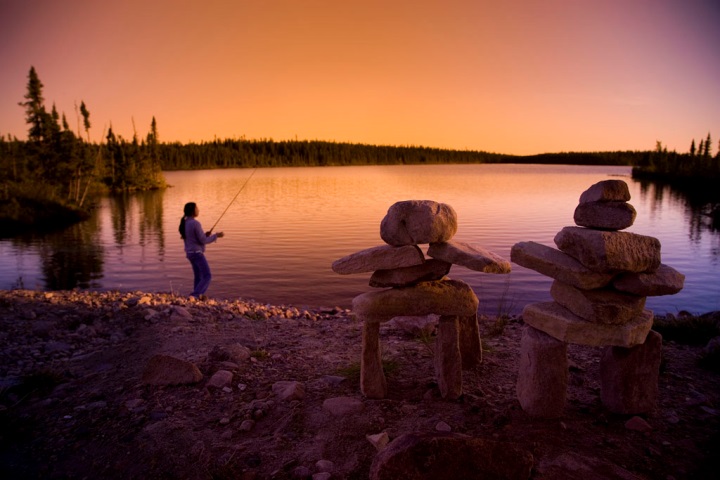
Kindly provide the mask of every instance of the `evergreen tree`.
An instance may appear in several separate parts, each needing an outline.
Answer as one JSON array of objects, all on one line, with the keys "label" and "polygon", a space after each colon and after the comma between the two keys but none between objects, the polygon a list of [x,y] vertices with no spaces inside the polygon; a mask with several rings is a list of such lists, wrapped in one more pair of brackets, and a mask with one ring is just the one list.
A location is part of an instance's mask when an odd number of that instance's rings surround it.
[{"label": "evergreen tree", "polygon": [[696,149],[695,140],[693,139],[691,143],[690,151],[690,155],[693,156],[695,155]]},{"label": "evergreen tree", "polygon": [[711,137],[709,131],[707,137],[705,141],[703,155],[705,158],[709,158],[711,154]]},{"label": "evergreen tree", "polygon": [[41,141],[45,132],[45,125],[47,122],[48,115],[45,109],[42,93],[43,85],[32,65],[28,75],[27,92],[24,97],[26,102],[20,102],[19,105],[25,108],[26,116],[26,122],[30,127],[28,133],[28,140],[35,142]]}]

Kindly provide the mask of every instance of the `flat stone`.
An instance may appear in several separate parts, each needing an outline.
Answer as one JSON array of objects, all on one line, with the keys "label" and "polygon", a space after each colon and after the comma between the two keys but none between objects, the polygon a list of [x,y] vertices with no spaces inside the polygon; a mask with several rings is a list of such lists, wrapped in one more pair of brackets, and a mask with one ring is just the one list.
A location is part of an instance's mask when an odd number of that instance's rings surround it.
[{"label": "flat stone", "polygon": [[352,304],[352,309],[354,314],[367,322],[382,322],[387,321],[397,316],[421,316],[433,314],[459,316],[466,316],[476,314],[479,302],[477,297],[471,288],[464,281],[447,279],[438,281],[418,283],[414,286],[367,292],[354,298]]},{"label": "flat stone", "polygon": [[608,347],[601,358],[600,366],[601,388],[601,401],[612,412],[622,414],[638,414],[651,412],[657,406],[659,373],[661,360],[662,344],[662,336],[654,331],[650,331],[644,343],[630,348],[614,347]]},{"label": "flat stone", "polygon": [[684,286],[685,275],[665,264],[661,264],[659,268],[654,272],[650,273],[625,273],[620,275],[613,280],[613,287],[621,291],[636,295],[645,296],[653,296],[672,295],[678,293]]},{"label": "flat stone", "polygon": [[659,268],[661,261],[661,244],[656,238],[627,232],[603,231],[579,227],[564,227],[553,239],[560,250],[573,257],[592,271],[603,273],[624,272],[653,272]]},{"label": "flat stone", "polygon": [[479,246],[460,242],[449,241],[441,243],[431,243],[428,250],[428,256],[454,264],[460,265],[479,272],[502,274],[510,273],[511,269],[511,263],[499,256]]},{"label": "flat stone", "polygon": [[516,393],[520,404],[524,411],[533,416],[547,418],[556,418],[561,416],[565,406],[568,380],[567,344],[530,326],[526,325],[523,329],[520,346],[520,354],[518,374],[516,385]]},{"label": "flat stone", "polygon": [[199,382],[203,377],[197,366],[190,362],[170,356],[157,354],[153,356],[148,362],[142,376],[142,382],[151,385],[172,385],[193,384]]},{"label": "flat stone", "polygon": [[438,433],[410,433],[401,435],[395,439],[376,455],[371,466],[369,479],[374,480],[399,480],[474,479],[495,479],[524,480],[529,479],[533,464],[533,457],[531,453],[518,445],[510,442],[501,442],[454,433]]},{"label": "flat stone", "polygon": [[413,266],[422,264],[425,260],[424,256],[420,248],[415,245],[409,245],[397,247],[386,245],[382,245],[359,251],[336,260],[332,265],[332,269],[335,273],[342,274],[352,274],[370,272],[377,270],[392,269]]},{"label": "flat stone", "polygon": [[409,267],[381,270],[375,271],[371,277],[369,283],[371,287],[381,288],[410,286],[425,281],[430,281],[439,280],[449,273],[452,264],[441,260],[430,259],[419,265],[414,265]]},{"label": "flat stone", "polygon": [[580,195],[579,203],[584,203],[602,201],[629,201],[631,197],[627,183],[621,180],[604,180],[593,185]]},{"label": "flat stone", "polygon": [[591,228],[606,230],[622,230],[632,226],[636,217],[637,213],[634,207],[626,202],[613,201],[607,202],[600,201],[581,203],[576,207],[574,214],[575,225]]},{"label": "flat stone", "polygon": [[524,308],[522,316],[525,323],[559,340],[569,343],[592,346],[615,346],[630,347],[644,343],[646,337],[652,326],[653,320],[653,313],[649,310],[644,310],[640,316],[623,325],[613,325],[593,323],[584,320],[555,302],[542,302],[528,305]]},{"label": "flat stone", "polygon": [[594,272],[569,255],[551,247],[534,242],[518,242],[511,248],[511,260],[517,264],[535,271],[544,275],[582,289],[592,289],[604,287],[610,283],[613,277],[612,273],[600,273]]},{"label": "flat stone", "polygon": [[450,240],[455,234],[457,230],[457,214],[450,205],[429,200],[409,200],[398,202],[392,205],[381,222],[380,231],[381,238],[387,243],[395,246],[425,244],[436,242],[444,242]]},{"label": "flat stone", "polygon": [[640,315],[644,308],[646,301],[645,297],[622,293],[609,288],[590,290],[582,290],[565,283],[555,280],[552,285],[550,292],[553,299],[559,304],[586,321],[597,323],[616,325],[621,325]]},{"label": "flat stone", "polygon": [[351,397],[335,397],[326,399],[323,403],[323,409],[327,411],[334,416],[344,416],[362,412],[364,409],[364,403],[359,399]]}]

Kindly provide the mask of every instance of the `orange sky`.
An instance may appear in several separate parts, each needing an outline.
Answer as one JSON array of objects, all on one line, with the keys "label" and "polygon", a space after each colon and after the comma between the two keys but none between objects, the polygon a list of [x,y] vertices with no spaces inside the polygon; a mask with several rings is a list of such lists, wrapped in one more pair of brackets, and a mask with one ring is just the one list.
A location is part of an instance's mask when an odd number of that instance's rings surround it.
[{"label": "orange sky", "polygon": [[92,0],[0,0],[0,134],[26,138],[27,128],[21,106],[31,64],[44,84],[45,103],[65,113],[73,129],[77,125],[74,103],[86,102],[92,124],[91,137],[97,142],[108,125],[126,138],[132,137],[134,119],[139,136],[146,136],[152,117],[156,116],[161,141],[197,141],[227,138],[313,139],[374,144],[414,145],[520,154],[566,151],[653,149],[657,140],[682,152],[711,132],[715,153],[720,135],[720,3],[716,0],[439,0],[386,1],[366,0],[126,0],[111,2]]}]

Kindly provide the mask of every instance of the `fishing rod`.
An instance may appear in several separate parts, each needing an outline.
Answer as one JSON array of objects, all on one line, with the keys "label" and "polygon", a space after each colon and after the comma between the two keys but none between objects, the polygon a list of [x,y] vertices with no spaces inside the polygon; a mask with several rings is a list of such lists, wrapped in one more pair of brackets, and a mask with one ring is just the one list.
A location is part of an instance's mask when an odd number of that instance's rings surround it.
[{"label": "fishing rod", "polygon": [[222,217],[223,217],[235,200],[243,190],[257,170],[258,169],[253,169],[253,171],[250,176],[249,176],[241,187],[228,205],[222,213],[218,219],[212,227],[206,234],[208,236],[212,234],[212,232],[219,222]]}]

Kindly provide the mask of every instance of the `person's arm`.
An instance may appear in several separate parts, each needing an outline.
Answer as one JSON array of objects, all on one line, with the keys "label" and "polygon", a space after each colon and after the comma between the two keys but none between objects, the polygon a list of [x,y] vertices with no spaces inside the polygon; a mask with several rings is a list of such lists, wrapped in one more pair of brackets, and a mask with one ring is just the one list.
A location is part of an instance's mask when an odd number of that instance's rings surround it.
[{"label": "person's arm", "polygon": [[198,244],[208,244],[216,241],[218,237],[216,233],[209,236],[207,236],[203,230],[201,224],[197,221],[193,221],[193,233],[195,240]]}]

